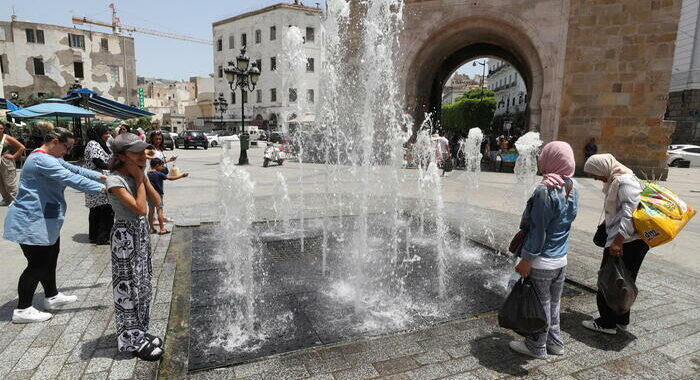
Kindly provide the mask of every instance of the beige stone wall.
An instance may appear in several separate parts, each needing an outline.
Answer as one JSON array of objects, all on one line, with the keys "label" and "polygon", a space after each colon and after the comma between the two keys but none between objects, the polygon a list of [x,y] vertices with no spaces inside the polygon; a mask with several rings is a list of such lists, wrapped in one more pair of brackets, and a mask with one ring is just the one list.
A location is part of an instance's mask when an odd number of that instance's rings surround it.
[{"label": "beige stone wall", "polygon": [[576,152],[579,169],[583,167],[583,148],[589,138],[594,137],[598,140],[599,152],[609,152],[642,175],[658,177],[666,175],[665,154],[666,146],[673,131],[673,123],[663,123],[670,78],[681,0],[571,0],[564,77],[560,107],[559,139],[569,142]]}]

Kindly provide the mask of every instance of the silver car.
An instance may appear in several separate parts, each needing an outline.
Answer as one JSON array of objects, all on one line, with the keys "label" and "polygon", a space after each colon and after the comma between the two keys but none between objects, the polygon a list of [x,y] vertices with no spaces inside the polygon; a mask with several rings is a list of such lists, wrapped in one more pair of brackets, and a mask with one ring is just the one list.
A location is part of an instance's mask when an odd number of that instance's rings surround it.
[{"label": "silver car", "polygon": [[667,164],[670,166],[677,166],[680,161],[685,160],[690,161],[690,167],[696,167],[700,166],[700,146],[696,145],[688,145],[684,144],[682,145],[670,145],[667,154]]}]

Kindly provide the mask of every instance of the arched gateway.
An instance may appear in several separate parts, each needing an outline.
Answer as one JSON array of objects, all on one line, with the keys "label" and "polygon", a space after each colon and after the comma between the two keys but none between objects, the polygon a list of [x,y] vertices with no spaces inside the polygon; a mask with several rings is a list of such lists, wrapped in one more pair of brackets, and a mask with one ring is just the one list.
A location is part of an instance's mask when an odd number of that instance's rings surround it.
[{"label": "arched gateway", "polygon": [[545,140],[559,139],[569,142],[575,150],[580,170],[583,163],[583,147],[589,138],[596,137],[601,151],[612,153],[639,172],[659,177],[666,174],[665,151],[674,126],[662,120],[665,111],[681,0],[406,0],[404,13],[405,27],[400,39],[401,44],[398,73],[409,110],[418,121],[422,120],[425,112],[439,108],[442,86],[452,72],[467,61],[480,56],[496,57],[510,62],[522,75],[528,88],[528,122],[530,129],[540,131]]}]

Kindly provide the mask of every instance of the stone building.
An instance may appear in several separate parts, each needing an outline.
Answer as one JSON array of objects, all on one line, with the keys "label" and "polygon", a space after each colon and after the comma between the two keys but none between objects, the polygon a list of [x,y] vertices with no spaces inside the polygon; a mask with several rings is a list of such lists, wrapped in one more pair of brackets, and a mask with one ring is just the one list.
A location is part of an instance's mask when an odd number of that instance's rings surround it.
[{"label": "stone building", "polygon": [[[237,128],[241,122],[241,100],[245,103],[246,124],[251,122],[265,128],[277,129],[288,120],[297,117],[307,120],[313,119],[316,103],[319,99],[319,77],[322,39],[320,28],[322,12],[319,8],[304,6],[296,1],[292,4],[284,3],[278,4],[218,21],[213,23],[215,90],[215,94],[223,94],[228,102],[228,109],[224,117],[224,122],[229,127]],[[281,55],[286,33],[291,26],[299,27],[304,37],[304,53],[308,58],[305,72],[299,80],[304,85],[304,94],[300,89],[283,86],[289,82],[290,71],[286,65],[281,64],[283,59]],[[252,62],[256,62],[261,71],[261,77],[256,89],[242,98],[240,89],[232,92],[225,78],[223,71],[229,61],[235,61],[242,47],[247,47],[247,54]],[[303,104],[301,112],[297,109]],[[296,115],[299,111],[304,115]]]},{"label": "stone building", "polygon": [[488,88],[494,92],[497,103],[497,107],[495,111],[495,116],[504,115],[511,115],[525,111],[527,103],[527,88],[523,79],[515,68],[510,64],[501,60],[495,59],[488,59],[488,65],[489,75],[488,73],[489,83]]},{"label": "stone building", "polygon": [[667,119],[676,121],[676,128],[672,138],[672,143],[700,144],[700,37],[700,28],[698,24],[698,16],[700,12],[700,0],[683,0],[675,48],[667,111]]},{"label": "stone building", "polygon": [[[478,88],[482,85],[482,80],[481,75],[475,75],[473,79],[466,74],[461,74],[457,72],[446,82],[443,89],[442,102],[443,105],[455,103],[454,102],[465,93]],[[483,87],[486,87],[489,83],[484,79]]]},{"label": "stone building", "polygon": [[132,105],[137,104],[134,45],[133,38],[122,36],[53,25],[27,22],[13,20],[9,22],[0,22],[0,58],[4,92],[9,99],[25,99],[30,96],[43,96],[47,95],[64,96],[77,81],[85,88],[91,89],[100,95],[124,103]]},{"label": "stone building", "polygon": [[[664,121],[674,50],[680,15],[681,0],[500,0],[460,2],[458,7],[453,0],[406,0],[403,19],[405,27],[400,37],[402,50],[396,67],[409,110],[417,121],[423,120],[426,111],[440,110],[442,86],[451,73],[465,62],[484,56],[497,58],[511,63],[522,76],[527,90],[527,127],[539,131],[546,142],[557,139],[569,142],[575,151],[579,170],[583,164],[583,148],[589,138],[596,137],[601,152],[610,152],[639,173],[661,177],[666,175],[665,151],[673,130],[673,123]],[[355,17],[362,17],[362,2],[353,0]]]}]

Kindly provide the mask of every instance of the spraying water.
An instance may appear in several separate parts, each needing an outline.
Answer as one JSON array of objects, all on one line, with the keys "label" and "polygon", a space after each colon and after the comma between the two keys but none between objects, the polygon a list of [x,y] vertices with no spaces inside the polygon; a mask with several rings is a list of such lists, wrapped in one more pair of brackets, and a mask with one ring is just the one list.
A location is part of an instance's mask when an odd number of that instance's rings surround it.
[{"label": "spraying water", "polygon": [[464,190],[462,221],[460,231],[460,245],[463,251],[466,246],[466,240],[469,233],[468,214],[468,205],[470,195],[478,191],[479,185],[479,179],[481,171],[481,161],[482,159],[481,146],[484,136],[480,128],[471,128],[468,133],[467,139],[461,142],[461,151],[464,156],[465,164],[465,168],[466,186]]},{"label": "spraying water", "polygon": [[537,159],[540,147],[543,143],[538,132],[528,132],[517,140],[515,144],[518,153],[518,157],[514,169],[515,174],[522,191],[523,203],[529,198],[537,182]]}]

